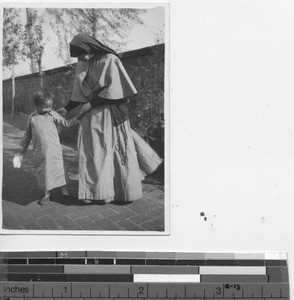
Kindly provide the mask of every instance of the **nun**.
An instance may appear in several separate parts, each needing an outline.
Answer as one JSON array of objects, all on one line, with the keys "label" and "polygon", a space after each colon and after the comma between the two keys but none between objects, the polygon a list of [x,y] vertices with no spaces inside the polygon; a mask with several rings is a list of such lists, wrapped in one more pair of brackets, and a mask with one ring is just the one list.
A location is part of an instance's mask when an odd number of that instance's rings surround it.
[{"label": "nun", "polygon": [[60,113],[68,112],[80,106],[81,119],[78,130],[79,174],[79,181],[78,198],[85,203],[98,203],[108,203],[112,201],[130,202],[142,198],[142,180],[148,174],[154,172],[163,161],[156,153],[130,126],[127,104],[127,98],[137,93],[136,89],[133,84],[115,51],[103,44],[93,37],[87,34],[77,34],[70,43],[70,56],[78,58],[75,74],[71,99],[65,107],[60,109]]}]

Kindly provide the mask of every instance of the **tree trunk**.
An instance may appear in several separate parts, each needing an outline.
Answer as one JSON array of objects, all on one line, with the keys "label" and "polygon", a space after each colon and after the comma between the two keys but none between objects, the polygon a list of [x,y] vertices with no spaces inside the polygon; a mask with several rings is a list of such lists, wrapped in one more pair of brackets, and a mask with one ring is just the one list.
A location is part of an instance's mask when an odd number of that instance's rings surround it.
[{"label": "tree trunk", "polygon": [[42,69],[42,61],[43,51],[43,47],[40,47],[40,50],[38,62],[39,75],[40,79],[40,88],[43,89],[44,87],[44,79],[43,74],[44,76]]},{"label": "tree trunk", "polygon": [[14,120],[15,114],[15,80],[14,67],[14,63],[12,63],[12,78],[11,76],[12,80],[12,97],[11,101],[12,99],[11,106],[11,115]]},{"label": "tree trunk", "polygon": [[150,121],[152,125],[153,123],[153,96],[151,96],[150,99]]},{"label": "tree trunk", "polygon": [[[30,38],[32,35],[32,22],[31,18],[30,9],[28,8],[26,8],[27,24],[27,28]],[[36,73],[37,71],[37,66],[35,61],[32,57],[30,60],[30,66],[32,73]],[[29,41],[30,47],[29,46],[31,55],[33,53],[32,46],[32,41]]]},{"label": "tree trunk", "polygon": [[97,38],[97,33],[98,29],[97,24],[97,14],[95,9],[90,9],[90,13],[92,26],[91,25],[92,36],[96,38]]},{"label": "tree trunk", "polygon": [[40,88],[43,89],[44,87],[44,80],[42,70],[42,69],[39,65],[39,69],[40,83]]}]

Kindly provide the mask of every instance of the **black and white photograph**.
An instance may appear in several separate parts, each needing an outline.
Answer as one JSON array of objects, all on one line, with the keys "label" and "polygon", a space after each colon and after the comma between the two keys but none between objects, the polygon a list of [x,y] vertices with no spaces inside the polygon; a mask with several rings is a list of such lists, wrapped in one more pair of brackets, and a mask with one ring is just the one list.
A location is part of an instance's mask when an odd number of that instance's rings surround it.
[{"label": "black and white photograph", "polygon": [[2,184],[0,210],[0,269],[4,270],[0,284],[0,298],[31,299],[59,299],[71,297],[78,299],[217,299],[294,299],[294,241],[293,237],[294,193],[294,0],[164,0],[157,2],[95,1],[91,2],[18,3],[1,2],[0,38],[2,42],[2,110],[0,115],[3,128],[0,160]]},{"label": "black and white photograph", "polygon": [[110,2],[106,5],[77,3],[73,6],[58,4],[40,4],[4,5],[2,12],[3,35],[2,40],[2,135],[3,166],[2,177],[2,233],[37,233],[142,234],[168,234],[169,224],[168,205],[168,93],[168,5],[163,3],[117,4]]}]

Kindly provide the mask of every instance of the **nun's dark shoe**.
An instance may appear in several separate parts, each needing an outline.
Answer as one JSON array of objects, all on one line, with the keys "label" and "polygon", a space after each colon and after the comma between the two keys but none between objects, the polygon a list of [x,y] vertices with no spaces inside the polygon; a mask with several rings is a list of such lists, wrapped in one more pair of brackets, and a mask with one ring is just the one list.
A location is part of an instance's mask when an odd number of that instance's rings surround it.
[{"label": "nun's dark shoe", "polygon": [[50,201],[50,196],[48,195],[46,196],[45,196],[40,200],[38,202],[39,205],[45,205],[49,203]]}]

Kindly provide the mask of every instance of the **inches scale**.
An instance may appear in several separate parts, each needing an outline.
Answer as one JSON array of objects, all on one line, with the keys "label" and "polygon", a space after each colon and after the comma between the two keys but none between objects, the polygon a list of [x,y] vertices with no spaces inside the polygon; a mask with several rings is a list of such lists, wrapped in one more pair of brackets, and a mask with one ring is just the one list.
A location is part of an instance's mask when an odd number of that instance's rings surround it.
[{"label": "inches scale", "polygon": [[112,252],[90,251],[77,251],[73,252],[0,252],[0,300],[19,300],[23,299],[42,300],[58,300],[62,299],[87,300],[95,299],[99,300],[148,299],[160,300],[177,299],[203,300],[216,299],[223,299],[285,300],[289,299],[289,280],[286,254],[282,253],[206,253],[150,252]]}]

